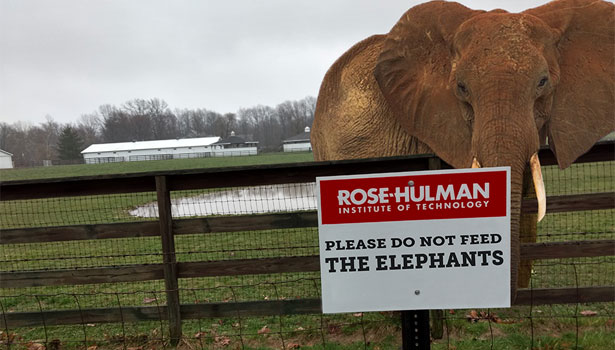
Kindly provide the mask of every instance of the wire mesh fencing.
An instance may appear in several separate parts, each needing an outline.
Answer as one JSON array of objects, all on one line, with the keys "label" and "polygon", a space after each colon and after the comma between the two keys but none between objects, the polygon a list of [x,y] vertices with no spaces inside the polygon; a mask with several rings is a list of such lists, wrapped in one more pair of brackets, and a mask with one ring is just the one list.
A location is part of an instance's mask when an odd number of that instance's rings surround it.
[{"label": "wire mesh fencing", "polygon": [[[401,324],[399,312],[381,312],[325,315],[320,312],[320,286],[315,188],[313,182],[275,183],[270,184],[169,190],[174,248],[170,251],[161,238],[160,195],[153,189],[148,191],[0,201],[0,344],[6,349],[120,349],[181,347],[188,349],[395,349],[401,345]],[[611,294],[615,283],[615,257],[611,254],[534,260],[528,266],[528,284],[519,304],[509,309],[461,310],[435,310],[432,314],[432,349],[603,348],[613,343],[615,305]],[[608,209],[550,213],[536,228],[536,237],[525,237],[527,243],[612,242],[615,238],[615,209]],[[615,161],[576,164],[563,172],[550,165],[543,168],[547,192],[551,197],[615,192]],[[544,289],[570,289],[574,295],[554,304],[544,301],[551,296]],[[175,307],[179,311],[181,331],[179,340],[169,326]],[[598,299],[606,297],[606,302],[582,302],[586,291]],[[467,281],[479,288],[487,288],[489,281]],[[167,279],[176,279],[178,288],[168,289]],[[247,175],[239,172],[235,176],[243,180]],[[172,304],[176,296],[180,304]]]}]

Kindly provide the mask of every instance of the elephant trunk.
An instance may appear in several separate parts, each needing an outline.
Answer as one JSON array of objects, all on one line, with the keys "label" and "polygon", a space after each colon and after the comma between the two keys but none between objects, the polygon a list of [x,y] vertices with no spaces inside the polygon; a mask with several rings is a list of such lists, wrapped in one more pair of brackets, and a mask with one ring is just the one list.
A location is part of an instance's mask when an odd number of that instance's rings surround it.
[{"label": "elephant trunk", "polygon": [[[519,171],[519,169],[524,169],[517,166],[518,167],[511,167],[511,252],[511,291],[511,305],[514,301],[516,296],[516,291],[518,283],[518,279],[520,260],[520,222],[523,181],[523,170]],[[475,156],[472,163],[472,168],[481,168],[480,163]],[[542,176],[540,173],[539,162],[538,164],[539,174],[542,183]],[[544,185],[542,185],[542,191],[544,195]],[[539,221],[543,218],[539,215]]]},{"label": "elephant trunk", "polygon": [[[477,113],[472,143],[474,155],[473,167],[511,166],[511,286],[511,303],[515,301],[517,287],[520,258],[520,225],[521,205],[523,189],[524,172],[529,163],[532,164],[535,183],[538,197],[544,198],[544,187],[540,170],[540,166],[536,153],[539,146],[538,136],[531,111],[522,112],[527,108],[520,105],[504,105],[500,102],[489,104],[491,108],[478,109],[484,113]],[[514,99],[501,99],[498,101],[514,101]],[[544,199],[540,210],[544,211]]]}]

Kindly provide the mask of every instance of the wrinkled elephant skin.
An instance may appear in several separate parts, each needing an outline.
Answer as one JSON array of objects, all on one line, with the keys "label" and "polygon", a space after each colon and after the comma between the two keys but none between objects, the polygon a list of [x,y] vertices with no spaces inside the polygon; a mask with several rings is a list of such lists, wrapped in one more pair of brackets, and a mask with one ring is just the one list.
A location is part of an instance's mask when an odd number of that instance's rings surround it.
[{"label": "wrinkled elephant skin", "polygon": [[[316,160],[327,160],[378,157],[433,152],[455,168],[510,166],[512,182],[511,199],[511,296],[515,298],[519,261],[519,224],[524,172],[530,164],[539,199],[544,196],[538,160],[535,155],[540,146],[547,143],[555,154],[560,167],[565,168],[601,138],[615,129],[615,5],[601,0],[560,0],[516,14],[498,10],[488,12],[470,9],[457,3],[436,1],[423,4],[409,9],[387,34],[373,36],[357,44],[338,59],[326,74],[320,90],[312,133],[312,143]],[[538,216],[544,215],[544,204]]]}]

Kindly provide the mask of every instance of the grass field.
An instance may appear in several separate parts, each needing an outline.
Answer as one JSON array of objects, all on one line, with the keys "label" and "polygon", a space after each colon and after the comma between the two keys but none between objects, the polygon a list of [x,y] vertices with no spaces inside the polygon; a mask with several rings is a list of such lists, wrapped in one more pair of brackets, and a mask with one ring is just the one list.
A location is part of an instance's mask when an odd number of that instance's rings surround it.
[{"label": "grass field", "polygon": [[267,153],[254,156],[206,158],[181,159],[114,163],[98,164],[85,164],[28,168],[6,169],[0,169],[0,181],[23,180],[51,178],[120,174],[191,169],[201,169],[205,168],[260,165],[286,163],[307,162],[313,161],[313,154],[309,152],[281,153]]},{"label": "grass field", "polygon": [[[576,349],[608,349],[615,345],[615,307],[612,302],[586,305],[560,305],[491,310],[476,310],[478,317],[474,319],[472,310],[445,310],[447,329],[443,340],[434,340],[432,349]],[[367,313],[345,315],[223,318],[192,320],[183,322],[185,340],[179,347],[183,349],[264,349],[289,348],[314,349],[364,349],[367,339],[369,349],[398,349],[400,342],[400,323],[398,313]],[[4,245],[0,247],[0,271],[8,271],[110,266],[129,264],[159,263],[162,258],[159,237],[96,240]],[[150,306],[166,304],[163,281],[142,282],[14,289],[3,284],[0,290],[1,312],[36,312],[40,310],[71,310],[102,307]],[[156,200],[153,193],[0,202],[0,228],[87,224],[144,220],[128,215],[129,209]],[[175,241],[178,261],[201,261],[317,254],[318,231],[314,228],[302,229],[255,231],[177,236]],[[25,328],[0,331],[0,343],[7,347],[7,337],[14,336],[22,345],[11,345],[11,349],[43,350],[36,345],[59,338],[63,349],[83,348],[85,338],[87,350],[131,348],[135,349],[162,348],[168,335],[165,322],[145,322],[136,324],[102,324]],[[180,297],[183,303],[196,303],[311,298],[319,296],[319,277],[317,273],[294,273],[290,274],[180,279]],[[0,172],[1,180],[15,180],[229,166],[311,161],[312,154],[266,155],[251,157],[158,161],[7,170]],[[615,285],[615,257],[544,260],[534,265],[532,287],[585,286]],[[550,214],[539,226],[538,241],[552,241],[615,238],[615,210]],[[615,161],[606,163],[575,165],[564,172],[550,166],[544,169],[547,193],[564,194],[615,191]],[[173,197],[194,197],[203,191],[185,191]],[[467,281],[482,289],[489,281]]]}]

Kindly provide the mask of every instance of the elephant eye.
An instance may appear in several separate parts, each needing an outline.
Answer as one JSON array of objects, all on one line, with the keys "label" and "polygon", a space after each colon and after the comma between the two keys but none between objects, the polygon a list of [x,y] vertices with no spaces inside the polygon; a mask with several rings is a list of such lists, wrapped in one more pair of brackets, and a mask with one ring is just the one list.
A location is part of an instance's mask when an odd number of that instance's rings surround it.
[{"label": "elephant eye", "polygon": [[467,88],[464,83],[460,82],[457,83],[457,88],[459,92],[463,95],[467,95],[468,91]]},{"label": "elephant eye", "polygon": [[548,77],[543,77],[538,84],[538,87],[541,88],[545,86],[548,81]]}]

